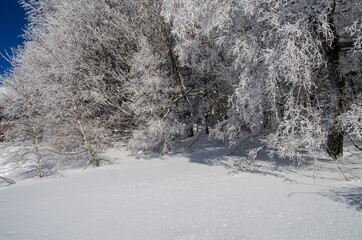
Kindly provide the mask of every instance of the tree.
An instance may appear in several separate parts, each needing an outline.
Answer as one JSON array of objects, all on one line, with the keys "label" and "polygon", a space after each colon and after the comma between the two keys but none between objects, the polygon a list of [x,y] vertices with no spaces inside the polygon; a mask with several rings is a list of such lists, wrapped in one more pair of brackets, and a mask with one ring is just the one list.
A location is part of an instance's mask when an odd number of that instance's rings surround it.
[{"label": "tree", "polygon": [[[352,52],[353,57],[344,57],[354,69],[341,73],[345,68],[339,59],[350,43],[339,36],[344,34],[345,25],[355,26],[360,24],[361,5],[357,0],[350,4],[345,1],[284,1],[246,0],[242,1],[199,1],[195,4],[191,1],[165,1],[166,17],[177,19],[174,31],[185,43],[178,52],[184,53],[185,58],[194,56],[189,49],[194,43],[187,34],[206,35],[211,39],[216,37],[218,49],[224,49],[228,58],[232,63],[228,70],[229,82],[237,85],[229,99],[228,117],[214,129],[214,136],[235,144],[251,136],[263,139],[272,151],[283,157],[289,157],[300,160],[300,150],[307,150],[314,153],[322,152],[325,146],[330,154],[335,158],[341,155],[343,138],[339,122],[345,110],[347,92],[353,90],[344,83],[347,76],[354,87],[360,78],[360,50]],[[360,39],[360,32],[353,30],[353,41],[358,50]],[[354,88],[355,94],[349,101],[348,105],[353,107],[361,91]],[[195,63],[191,68],[197,68]],[[186,15],[189,10],[192,14]]]},{"label": "tree", "polygon": [[[26,58],[26,52],[22,49],[18,49],[8,61],[12,64],[13,70],[8,72],[5,76],[2,77],[2,81],[4,88],[2,99],[3,112],[5,120],[1,121],[1,127],[6,130],[4,134],[5,140],[19,142],[23,142],[32,141],[33,150],[36,160],[36,165],[38,176],[42,178],[41,167],[41,158],[39,150],[39,145],[42,137],[44,122],[42,117],[44,114],[42,107],[41,109],[39,100],[42,99],[43,93],[38,84],[36,84],[36,75],[32,69],[32,67],[22,61]],[[18,68],[21,64],[22,68]]]},{"label": "tree", "polygon": [[[343,136],[360,139],[361,85],[361,33],[361,5],[359,1],[327,0],[318,1],[310,0],[241,0],[200,0],[156,0],[123,1],[109,0],[22,0],[22,4],[27,10],[30,24],[25,32],[26,40],[24,47],[14,57],[14,66],[6,80],[13,98],[19,101],[8,101],[4,111],[15,127],[8,131],[9,140],[12,131],[23,129],[24,138],[50,146],[58,152],[74,152],[86,150],[96,166],[100,164],[97,155],[101,149],[118,141],[128,141],[129,148],[142,149],[151,149],[167,153],[177,139],[193,135],[194,124],[202,124],[206,133],[213,127],[213,137],[229,141],[233,146],[248,138],[256,138],[264,141],[271,152],[300,161],[302,149],[316,154],[326,151],[335,158],[342,155]],[[13,133],[13,140],[22,141]]]},{"label": "tree", "polygon": [[[127,72],[127,50],[132,48],[132,36],[127,36],[126,16],[122,15],[120,11],[120,6],[109,1],[94,1],[90,0],[76,1],[23,1],[24,6],[28,9],[30,21],[29,28],[26,33],[28,41],[25,45],[29,45],[27,51],[31,52],[32,57],[25,60],[32,63],[36,59],[40,64],[35,70],[42,74],[37,83],[43,87],[48,95],[44,106],[47,110],[47,129],[46,138],[49,144],[60,151],[73,151],[84,146],[92,157],[94,163],[97,167],[99,164],[94,147],[100,148],[104,145],[111,144],[113,138],[125,132],[124,126],[130,122],[131,116],[124,104],[127,99],[127,93],[124,89]],[[124,35],[118,33],[124,31]]]},{"label": "tree", "polygon": [[139,2],[138,8],[140,12],[139,17],[134,20],[134,29],[138,34],[137,44],[138,48],[132,59],[130,64],[131,68],[128,88],[131,93],[131,100],[129,105],[135,120],[135,126],[129,146],[134,149],[150,149],[166,153],[171,150],[174,141],[177,137],[182,136],[185,129],[192,131],[191,115],[187,115],[189,103],[185,88],[178,64],[177,56],[174,55],[173,48],[173,41],[170,32],[170,25],[166,23],[160,14],[161,10],[161,1],[152,1],[147,0]]},{"label": "tree", "polygon": [[[227,46],[223,46],[219,44],[219,37],[223,36],[218,27],[224,24],[225,17],[228,13],[230,5],[230,1],[164,1],[162,13],[166,21],[171,27],[171,35],[174,40],[174,53],[178,58],[180,68],[184,70],[182,74],[184,79],[184,85],[191,89],[188,95],[190,100],[190,110],[194,118],[194,123],[203,123],[205,128],[205,132],[208,133],[209,127],[213,127],[226,116],[227,102],[228,97],[232,92],[232,85],[235,80],[231,79],[232,72],[230,69],[233,57],[228,54]],[[209,17],[211,14],[213,18]]]},{"label": "tree", "polygon": [[156,53],[152,53],[146,40],[142,40],[139,52],[135,55],[133,60],[134,66],[131,71],[130,89],[134,89],[132,96],[132,101],[130,105],[132,112],[135,116],[135,124],[137,128],[133,133],[133,137],[129,143],[131,148],[136,149],[150,149],[166,153],[171,150],[173,144],[172,141],[183,132],[183,128],[182,124],[177,118],[177,113],[175,110],[175,102],[173,98],[177,92],[174,88],[169,76],[163,71],[161,67],[163,63],[161,57]]}]

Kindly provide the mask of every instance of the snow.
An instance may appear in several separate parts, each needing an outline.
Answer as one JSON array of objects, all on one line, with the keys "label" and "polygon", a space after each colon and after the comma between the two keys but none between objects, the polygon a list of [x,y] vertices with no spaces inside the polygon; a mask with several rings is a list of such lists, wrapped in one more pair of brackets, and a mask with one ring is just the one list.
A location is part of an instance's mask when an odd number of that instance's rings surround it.
[{"label": "snow", "polygon": [[[104,155],[115,164],[94,168],[61,171],[56,174],[41,179],[37,178],[22,179],[18,170],[14,176],[9,169],[1,174],[16,178],[17,184],[9,186],[1,185],[0,192],[0,239],[53,239],[88,239],[128,239],[132,240],[143,239],[301,239],[362,239],[362,184],[360,180],[345,181],[332,162],[321,160],[319,173],[313,175],[313,170],[308,163],[301,167],[294,167],[287,164],[264,161],[262,154],[251,172],[230,174],[229,163],[238,158],[237,154],[226,154],[227,147],[209,140],[203,139],[190,147],[180,147],[170,154],[162,157],[144,153],[134,154],[123,150],[109,149]],[[355,175],[361,173],[362,166],[361,155],[351,147],[342,163],[343,168]]]}]

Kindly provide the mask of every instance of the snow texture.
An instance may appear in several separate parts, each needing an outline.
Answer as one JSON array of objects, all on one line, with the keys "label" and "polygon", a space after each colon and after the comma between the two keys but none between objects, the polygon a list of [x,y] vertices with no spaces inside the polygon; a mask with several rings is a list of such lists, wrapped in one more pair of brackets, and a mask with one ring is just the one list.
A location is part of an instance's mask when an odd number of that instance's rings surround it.
[{"label": "snow texture", "polygon": [[[183,142],[169,155],[161,157],[145,153],[136,154],[114,149],[108,149],[104,156],[111,160],[114,164],[96,168],[60,171],[53,176],[41,178],[21,179],[27,172],[16,170],[9,164],[1,167],[0,175],[14,178],[18,184],[7,186],[2,183],[0,190],[0,240],[26,239],[31,240],[49,239],[56,240],[127,239],[131,240],[144,239],[327,239],[362,239],[362,185],[361,180],[345,181],[331,160],[320,160],[320,170],[315,174],[308,164],[299,167],[265,160],[265,153],[261,153],[250,171],[231,175],[233,162],[240,158],[241,150],[226,154],[228,147],[201,137],[190,146],[191,142]],[[345,149],[345,157],[341,164],[344,169],[358,176],[362,171],[361,155],[352,147]],[[2,154],[0,159],[6,159]]]}]

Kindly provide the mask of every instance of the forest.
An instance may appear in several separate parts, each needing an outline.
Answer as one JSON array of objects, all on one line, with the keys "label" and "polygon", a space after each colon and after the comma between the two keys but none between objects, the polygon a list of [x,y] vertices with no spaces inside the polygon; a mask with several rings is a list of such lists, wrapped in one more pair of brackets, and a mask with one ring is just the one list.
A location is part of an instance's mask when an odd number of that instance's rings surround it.
[{"label": "forest", "polygon": [[25,44],[6,56],[13,66],[1,77],[2,86],[0,92],[1,140],[21,146],[36,157],[38,175],[42,177],[42,157],[85,152],[94,166],[103,165],[98,153],[119,143],[126,144],[131,151],[152,151],[161,154],[169,154],[178,141],[199,134],[196,129],[214,139],[226,142],[233,148],[246,141],[260,141],[271,157],[287,158],[292,162],[303,163],[303,154],[307,153],[317,157],[327,152],[333,160],[343,157],[343,141],[348,138],[358,147],[362,139],[362,106],[361,49],[362,4],[359,0],[137,0],[20,0],[26,10],[29,23],[24,32]]}]

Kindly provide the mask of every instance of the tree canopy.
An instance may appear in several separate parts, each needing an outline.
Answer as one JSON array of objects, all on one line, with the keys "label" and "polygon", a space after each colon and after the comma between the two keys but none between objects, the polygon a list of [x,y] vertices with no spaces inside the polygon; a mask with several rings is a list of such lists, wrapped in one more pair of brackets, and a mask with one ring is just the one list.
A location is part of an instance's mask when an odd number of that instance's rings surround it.
[{"label": "tree canopy", "polygon": [[[40,146],[49,146],[60,152],[69,152],[86,149],[96,165],[100,165],[96,155],[101,149],[120,141],[127,143],[130,148],[138,150],[147,149],[168,153],[177,140],[194,135],[194,126],[202,127],[207,134],[235,145],[247,139],[256,139],[265,143],[271,153],[301,161],[301,151],[308,151],[316,156],[327,151],[334,159],[343,155],[343,140],[345,136],[361,141],[361,8],[361,2],[357,0],[299,0],[198,0],[127,0],[123,1],[107,0],[21,0],[22,4],[28,13],[29,24],[24,34],[26,38],[23,48],[17,49],[11,59],[12,67],[2,78],[5,90],[2,100],[4,119],[1,126],[6,127],[4,136],[7,141],[31,141],[38,153]],[[39,166],[40,157],[37,153]]]}]

